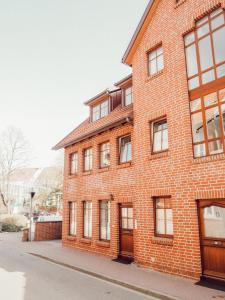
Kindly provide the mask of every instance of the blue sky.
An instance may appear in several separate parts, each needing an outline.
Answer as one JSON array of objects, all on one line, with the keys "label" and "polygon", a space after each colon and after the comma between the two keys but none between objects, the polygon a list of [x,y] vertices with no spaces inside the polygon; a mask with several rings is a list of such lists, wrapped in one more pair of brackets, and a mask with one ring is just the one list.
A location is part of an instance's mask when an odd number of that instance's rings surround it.
[{"label": "blue sky", "polygon": [[51,148],[55,144],[83,120],[88,114],[88,109],[82,103],[132,71],[121,63],[121,59],[149,0],[116,0],[112,1],[102,0],[14,0],[7,1],[0,0],[0,127],[0,131],[10,125],[20,128],[29,141],[34,150],[32,165],[37,167],[50,165],[57,155]]}]

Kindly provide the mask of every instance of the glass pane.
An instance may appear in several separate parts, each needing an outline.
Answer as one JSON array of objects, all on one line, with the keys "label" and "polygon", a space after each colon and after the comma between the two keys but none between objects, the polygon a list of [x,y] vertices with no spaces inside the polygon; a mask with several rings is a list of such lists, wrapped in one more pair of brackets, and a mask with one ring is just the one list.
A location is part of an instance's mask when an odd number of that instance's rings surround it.
[{"label": "glass pane", "polygon": [[163,220],[158,220],[157,218],[156,230],[157,234],[165,234],[165,221]]},{"label": "glass pane", "polygon": [[127,146],[127,156],[126,161],[128,162],[132,160],[132,146],[130,142]]},{"label": "glass pane", "polygon": [[199,87],[200,83],[199,82],[199,77],[198,76],[188,81],[189,90],[192,90],[198,87]]},{"label": "glass pane", "polygon": [[221,65],[218,67],[217,67],[216,71],[217,69],[217,77],[220,78],[225,76],[225,64]]},{"label": "glass pane", "polygon": [[166,234],[169,235],[173,235],[173,221],[172,220],[168,220],[166,223]]},{"label": "glass pane", "polygon": [[164,199],[162,199],[158,198],[157,200],[156,198],[156,207],[157,209],[164,208]]},{"label": "glass pane", "polygon": [[202,114],[201,112],[199,113],[194,114],[191,116],[192,122],[192,129],[193,141],[194,143],[204,141],[204,130],[203,125]]},{"label": "glass pane", "polygon": [[168,148],[168,130],[166,129],[167,130],[163,130],[162,135],[162,150],[167,150]]},{"label": "glass pane", "polygon": [[194,32],[190,32],[192,33],[187,34],[184,39],[185,43],[185,46],[187,46],[195,41],[195,36]]},{"label": "glass pane", "polygon": [[191,77],[197,74],[198,72],[197,57],[196,52],[196,48],[195,44],[194,44],[189,47],[185,49],[186,53],[187,69],[188,77]]},{"label": "glass pane", "polygon": [[222,62],[225,61],[225,27],[224,27],[213,33],[214,48],[215,52],[215,56],[216,62],[217,64]]},{"label": "glass pane", "polygon": [[225,135],[225,105],[224,103],[221,107],[222,117],[223,125],[223,129]]},{"label": "glass pane", "polygon": [[209,142],[209,151],[210,155],[218,154],[223,152],[223,146],[221,140],[217,140],[215,141]]},{"label": "glass pane", "polygon": [[219,100],[220,102],[224,102],[225,100],[225,89],[221,90],[219,92]]},{"label": "glass pane", "polygon": [[133,229],[133,219],[128,219],[128,229]]},{"label": "glass pane", "polygon": [[123,218],[125,219],[122,219],[122,227],[123,229],[127,229],[128,227],[128,222],[127,218]]},{"label": "glass pane", "polygon": [[205,107],[207,107],[215,104],[218,103],[217,94],[218,93],[214,93],[210,94],[204,97],[204,103]]},{"label": "glass pane", "polygon": [[162,70],[163,70],[164,66],[164,60],[163,55],[160,55],[157,59],[157,70],[158,72]]},{"label": "glass pane", "polygon": [[127,218],[128,216],[128,212],[127,208],[122,208],[122,218]]},{"label": "glass pane", "polygon": [[190,102],[190,108],[191,112],[193,112],[201,109],[201,99],[200,98],[195,100],[194,100]]},{"label": "glass pane", "polygon": [[153,148],[153,152],[161,151],[162,147],[162,142],[161,144],[162,140],[162,133],[160,130],[159,132],[155,132],[154,135],[154,141],[153,141],[154,143]]},{"label": "glass pane", "polygon": [[159,47],[156,51],[157,51],[157,56],[161,55],[163,52],[163,47]]},{"label": "glass pane", "polygon": [[133,208],[128,208],[128,218],[133,218]]},{"label": "glass pane", "polygon": [[205,84],[210,82],[214,80],[215,80],[215,74],[214,70],[211,70],[207,72],[202,75],[202,83]]},{"label": "glass pane", "polygon": [[101,104],[101,117],[104,117],[108,115],[108,100],[104,102]]},{"label": "glass pane", "polygon": [[211,206],[211,210],[208,210],[208,208],[204,208],[204,221],[205,233],[205,237],[218,238],[225,238],[225,208],[215,206]]},{"label": "glass pane", "polygon": [[198,38],[199,38],[207,34],[208,32],[209,34],[209,23],[206,23],[206,24],[200,27],[197,31]]},{"label": "glass pane", "polygon": [[156,59],[155,59],[151,61],[150,64],[150,75],[152,75],[156,73],[157,73],[157,68]]},{"label": "glass pane", "polygon": [[224,11],[222,10],[224,9],[220,8],[218,9],[217,9],[210,14],[211,19],[213,17],[214,17]]},{"label": "glass pane", "polygon": [[194,156],[195,158],[202,157],[206,156],[206,149],[205,144],[197,144],[199,145],[195,145],[194,148]]},{"label": "glass pane", "polygon": [[155,50],[156,51],[151,51],[151,53],[149,55],[149,59],[152,60],[156,58],[156,55],[157,51]]},{"label": "glass pane", "polygon": [[200,58],[200,62],[202,71],[203,71],[213,66],[213,61],[212,50],[211,45],[210,36],[208,36],[199,41],[199,46]]},{"label": "glass pane", "polygon": [[205,17],[196,22],[196,25],[199,26],[203,24],[207,21],[208,21],[208,16]]},{"label": "glass pane", "polygon": [[208,138],[211,139],[215,138],[220,137],[221,133],[221,130],[219,120],[220,122],[219,115],[219,111],[218,107],[217,107],[210,109],[206,110],[206,122],[207,128]]},{"label": "glass pane", "polygon": [[219,27],[224,24],[224,15],[222,14],[212,20],[211,22],[212,30],[213,30]]}]

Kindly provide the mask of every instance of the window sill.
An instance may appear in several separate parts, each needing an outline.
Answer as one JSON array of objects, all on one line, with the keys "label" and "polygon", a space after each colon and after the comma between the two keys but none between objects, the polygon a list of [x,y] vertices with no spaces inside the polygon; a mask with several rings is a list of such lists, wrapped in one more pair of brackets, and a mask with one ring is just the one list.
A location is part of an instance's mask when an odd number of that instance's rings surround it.
[{"label": "window sill", "polygon": [[77,237],[75,236],[67,236],[67,240],[74,241],[78,240],[77,239]]},{"label": "window sill", "polygon": [[110,248],[110,241],[106,242],[108,241],[103,241],[99,240],[101,241],[96,241],[96,245],[100,247],[109,248]]},{"label": "window sill", "polygon": [[132,162],[130,161],[131,162],[121,163],[116,167],[119,169],[127,168],[132,166]]},{"label": "window sill", "polygon": [[222,154],[217,154],[209,156],[201,157],[197,158],[193,158],[193,163],[195,164],[206,163],[215,161],[224,160],[225,160],[225,153],[220,153]]},{"label": "window sill", "polygon": [[179,7],[181,5],[187,1],[185,0],[181,0],[176,4],[175,5],[174,9],[175,7],[175,9]]},{"label": "window sill", "polygon": [[146,78],[146,82],[148,82],[154,79],[159,77],[159,76],[163,74],[164,70],[162,70],[152,75],[150,75]]},{"label": "window sill", "polygon": [[108,167],[99,168],[98,172],[101,173],[106,172],[110,170],[110,169],[109,165]]},{"label": "window sill", "polygon": [[81,238],[80,241],[81,243],[90,245],[91,243],[91,239],[85,238]]},{"label": "window sill", "polygon": [[169,156],[169,151],[167,150],[168,151],[157,152],[159,153],[154,153],[150,154],[148,159],[151,160],[157,159],[164,158]]},{"label": "window sill", "polygon": [[164,245],[173,246],[173,238],[159,237],[153,237],[152,239],[152,243],[155,244]]},{"label": "window sill", "polygon": [[87,176],[92,174],[92,171],[87,171],[83,172],[82,176]]}]

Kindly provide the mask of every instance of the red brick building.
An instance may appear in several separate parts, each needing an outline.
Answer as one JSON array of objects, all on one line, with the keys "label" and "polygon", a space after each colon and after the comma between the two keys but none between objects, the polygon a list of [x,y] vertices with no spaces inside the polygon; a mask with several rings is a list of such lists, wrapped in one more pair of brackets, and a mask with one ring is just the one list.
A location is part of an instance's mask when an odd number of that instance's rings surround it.
[{"label": "red brick building", "polygon": [[123,58],[123,63],[132,66],[132,75],[115,84],[115,89],[105,91],[85,103],[90,107],[90,117],[58,144],[54,149],[65,148],[64,216],[63,233],[63,244],[70,246],[104,254],[115,258],[119,256],[132,259],[138,264],[162,271],[189,277],[198,278],[202,275],[225,280],[225,19],[225,1],[209,0],[151,0],[133,37]]}]

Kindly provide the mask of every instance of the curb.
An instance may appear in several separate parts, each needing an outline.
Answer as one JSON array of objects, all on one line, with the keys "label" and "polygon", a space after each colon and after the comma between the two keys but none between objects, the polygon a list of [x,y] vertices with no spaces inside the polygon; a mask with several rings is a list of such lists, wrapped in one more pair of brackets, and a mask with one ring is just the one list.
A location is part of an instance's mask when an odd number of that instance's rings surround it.
[{"label": "curb", "polygon": [[178,298],[172,297],[168,295],[160,293],[137,286],[127,283],[102,275],[94,272],[83,269],[79,267],[72,266],[68,264],[61,262],[58,261],[45,256],[34,253],[27,253],[29,254],[36,257],[50,262],[70,269],[98,279],[126,288],[140,293],[149,296],[154,297],[161,300],[178,300]]}]

